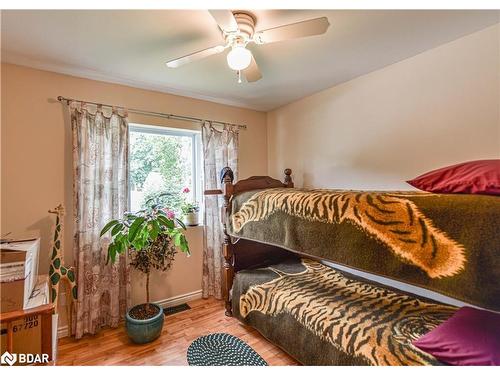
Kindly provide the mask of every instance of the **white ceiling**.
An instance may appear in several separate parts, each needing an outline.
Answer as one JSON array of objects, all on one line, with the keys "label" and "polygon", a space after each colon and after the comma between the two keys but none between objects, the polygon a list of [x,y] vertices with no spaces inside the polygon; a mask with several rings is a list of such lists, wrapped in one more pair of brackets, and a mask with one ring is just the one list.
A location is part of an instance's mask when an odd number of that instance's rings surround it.
[{"label": "white ceiling", "polygon": [[224,53],[175,69],[164,66],[167,60],[221,43],[220,30],[207,11],[201,10],[41,10],[37,11],[2,11],[1,27],[2,61],[79,76],[125,84],[267,111],[326,88],[388,65],[499,22],[499,11],[423,11],[267,10],[252,11],[257,17],[257,29],[264,29],[320,16],[327,16],[331,25],[325,35],[265,45],[250,45],[264,78],[254,83],[238,84],[234,72],[227,67]]}]

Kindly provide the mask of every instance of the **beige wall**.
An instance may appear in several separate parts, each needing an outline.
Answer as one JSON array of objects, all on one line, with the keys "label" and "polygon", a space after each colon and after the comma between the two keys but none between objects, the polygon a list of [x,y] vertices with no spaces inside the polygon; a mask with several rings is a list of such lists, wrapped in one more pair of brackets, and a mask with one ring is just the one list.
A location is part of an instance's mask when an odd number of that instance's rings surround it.
[{"label": "beige wall", "polygon": [[499,80],[500,59],[499,54],[499,26],[496,25],[413,57],[294,102],[268,113],[268,138],[269,172],[272,176],[281,177],[283,168],[292,167],[296,186],[371,189],[410,189],[404,181],[434,168],[473,159],[500,157]]},{"label": "beige wall", "polygon": [[[70,128],[67,108],[55,100],[58,95],[99,102],[121,105],[134,108],[214,119],[230,122],[248,124],[248,129],[240,134],[240,177],[267,174],[267,138],[265,113],[150,91],[74,77],[2,63],[1,111],[1,233],[31,229],[39,230],[42,235],[40,270],[48,271],[48,246],[52,220],[46,211],[62,202],[67,208],[65,245],[66,263],[72,263],[72,162]],[[188,229],[187,237],[193,254],[189,259],[179,253],[172,269],[164,275],[154,275],[152,281],[152,299],[159,300],[199,290],[201,286],[202,249],[203,233],[202,228]],[[171,122],[155,118],[130,115],[130,121],[168,126],[193,128],[189,122]],[[144,297],[142,278],[135,275],[131,302],[140,302]]]}]

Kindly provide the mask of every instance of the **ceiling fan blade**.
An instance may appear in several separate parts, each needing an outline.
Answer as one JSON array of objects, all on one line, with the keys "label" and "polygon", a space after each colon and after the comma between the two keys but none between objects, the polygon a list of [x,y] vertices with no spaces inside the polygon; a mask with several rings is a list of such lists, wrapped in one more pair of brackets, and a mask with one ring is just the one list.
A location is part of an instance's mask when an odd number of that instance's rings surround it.
[{"label": "ceiling fan blade", "polygon": [[243,73],[248,83],[249,82],[254,82],[259,80],[263,77],[254,58],[252,54],[252,59],[250,65],[244,71],[243,69]]},{"label": "ceiling fan blade", "polygon": [[223,46],[217,46],[198,51],[173,60],[167,61],[166,65],[171,68],[176,68],[182,65],[195,61],[202,59],[215,54],[221,53],[226,48]]},{"label": "ceiling fan blade", "polygon": [[291,24],[281,26],[261,31],[255,34],[257,43],[269,43],[298,38],[322,34],[326,32],[329,26],[328,17],[319,17],[321,18],[312,19]]},{"label": "ceiling fan blade", "polygon": [[230,10],[209,10],[209,12],[214,19],[222,30],[226,32],[231,32],[238,31],[238,25],[235,18],[233,14]]}]

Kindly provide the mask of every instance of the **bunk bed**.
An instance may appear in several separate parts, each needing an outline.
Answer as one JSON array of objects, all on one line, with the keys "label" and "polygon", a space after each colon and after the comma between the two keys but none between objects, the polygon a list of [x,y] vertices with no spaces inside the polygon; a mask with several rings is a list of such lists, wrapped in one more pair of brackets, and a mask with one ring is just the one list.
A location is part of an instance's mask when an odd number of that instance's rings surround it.
[{"label": "bunk bed", "polygon": [[226,313],[255,328],[302,363],[310,365],[417,365],[441,364],[436,359],[413,346],[412,341],[444,321],[456,311],[456,307],[417,296],[323,265],[323,260],[427,289],[484,308],[500,312],[500,286],[497,281],[500,271],[497,225],[500,220],[500,201],[497,197],[474,195],[449,195],[414,192],[374,192],[294,188],[290,169],[286,169],[283,182],[267,176],[255,176],[235,183],[231,169],[225,167],[221,174],[222,190],[211,190],[206,194],[223,194],[223,228],[224,238],[223,295]]}]

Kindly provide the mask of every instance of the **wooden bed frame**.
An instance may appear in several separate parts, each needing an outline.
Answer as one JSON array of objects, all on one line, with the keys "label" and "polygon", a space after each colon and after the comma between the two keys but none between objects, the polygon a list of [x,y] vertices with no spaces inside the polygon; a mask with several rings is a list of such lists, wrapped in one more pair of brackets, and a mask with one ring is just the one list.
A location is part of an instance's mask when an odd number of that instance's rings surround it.
[{"label": "wooden bed frame", "polygon": [[276,188],[282,187],[289,188],[293,188],[294,186],[291,175],[293,171],[288,168],[284,170],[284,183],[268,176],[254,176],[234,183],[234,176],[233,172],[229,167],[225,167],[221,172],[221,176],[222,190],[209,190],[205,191],[205,195],[218,195],[222,194],[224,198],[224,203],[221,212],[224,237],[223,247],[222,251],[224,259],[223,270],[223,297],[225,304],[225,314],[232,317],[231,292],[235,272],[244,269],[262,267],[290,257],[294,255],[288,251],[278,247],[255,242],[243,239],[239,239],[234,243],[226,230],[226,220],[231,211],[232,197],[243,192],[257,189]]}]

